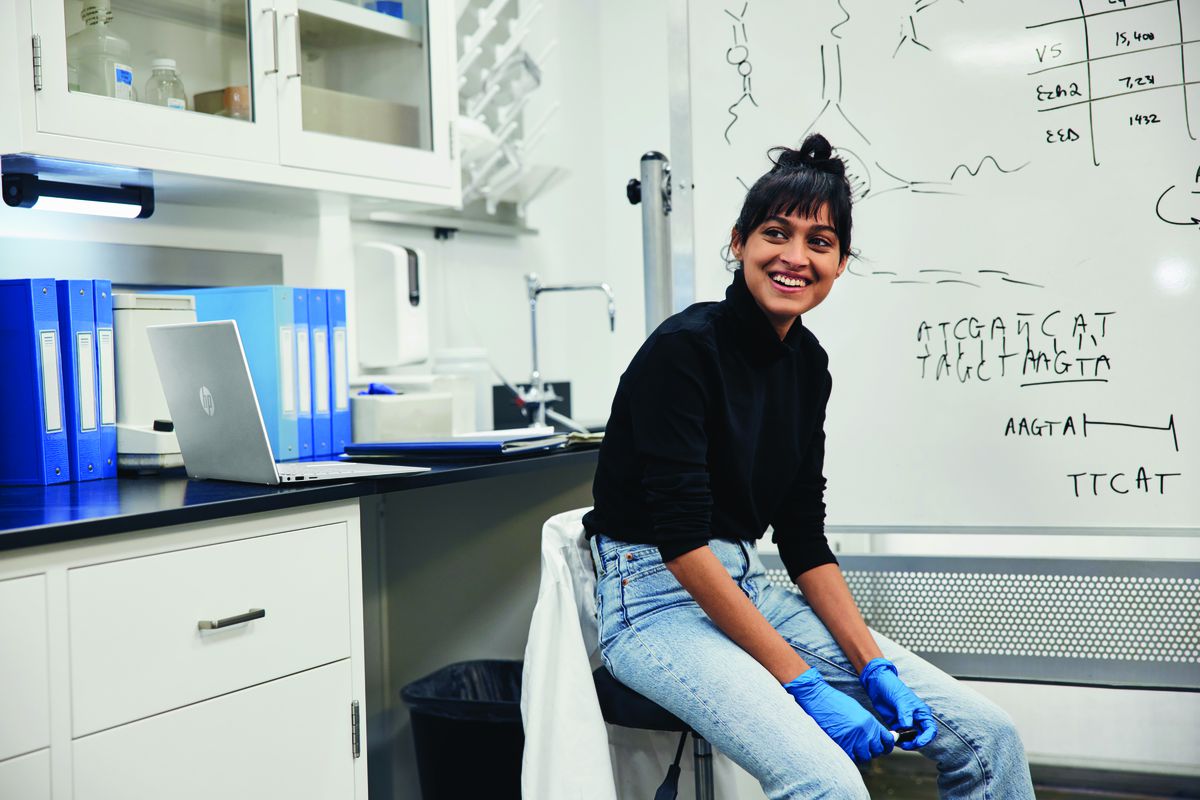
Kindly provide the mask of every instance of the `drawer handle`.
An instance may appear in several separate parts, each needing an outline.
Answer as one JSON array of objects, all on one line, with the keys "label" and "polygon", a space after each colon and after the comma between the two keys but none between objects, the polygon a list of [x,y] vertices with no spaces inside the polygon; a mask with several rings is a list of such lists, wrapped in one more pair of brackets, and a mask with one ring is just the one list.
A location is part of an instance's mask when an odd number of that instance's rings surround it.
[{"label": "drawer handle", "polygon": [[245,613],[229,617],[216,620],[200,620],[198,623],[198,630],[214,630],[244,623],[259,619],[265,618],[266,614],[265,609],[250,609]]}]

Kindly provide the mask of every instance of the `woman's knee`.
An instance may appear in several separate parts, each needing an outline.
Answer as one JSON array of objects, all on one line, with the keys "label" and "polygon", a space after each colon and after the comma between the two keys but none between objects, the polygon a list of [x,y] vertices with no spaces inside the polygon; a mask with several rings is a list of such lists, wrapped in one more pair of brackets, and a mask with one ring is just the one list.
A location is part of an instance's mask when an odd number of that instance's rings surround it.
[{"label": "woman's knee", "polygon": [[996,772],[1000,774],[1008,774],[1015,770],[1028,771],[1025,749],[1015,722],[1005,710],[989,701],[989,712],[983,726],[984,747]]},{"label": "woman's knee", "polygon": [[844,758],[835,763],[823,763],[819,771],[806,769],[802,775],[798,774],[784,779],[783,784],[777,792],[768,792],[770,797],[791,800],[818,798],[822,800],[870,800],[870,796],[860,772],[850,759]]},{"label": "woman's knee", "polygon": [[972,691],[971,701],[955,711],[953,721],[946,720],[967,746],[962,754],[967,757],[958,764],[958,768],[975,775],[975,779],[987,781],[998,775],[1008,774],[1015,770],[1027,771],[1025,750],[1016,725],[1008,712],[990,700]]},{"label": "woman's knee", "polygon": [[980,743],[988,745],[988,749],[994,751],[1015,748],[1024,752],[1016,724],[1007,711],[989,699],[980,696],[971,711],[973,733]]}]

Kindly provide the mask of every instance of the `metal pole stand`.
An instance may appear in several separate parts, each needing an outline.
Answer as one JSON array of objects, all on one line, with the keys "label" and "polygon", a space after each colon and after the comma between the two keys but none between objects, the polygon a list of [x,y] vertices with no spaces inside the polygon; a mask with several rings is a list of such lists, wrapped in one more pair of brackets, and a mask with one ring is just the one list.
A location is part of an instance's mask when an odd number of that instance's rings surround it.
[{"label": "metal pole stand", "polygon": [[693,750],[695,789],[696,800],[714,800],[712,756],[711,745],[703,738],[692,732],[694,746]]}]

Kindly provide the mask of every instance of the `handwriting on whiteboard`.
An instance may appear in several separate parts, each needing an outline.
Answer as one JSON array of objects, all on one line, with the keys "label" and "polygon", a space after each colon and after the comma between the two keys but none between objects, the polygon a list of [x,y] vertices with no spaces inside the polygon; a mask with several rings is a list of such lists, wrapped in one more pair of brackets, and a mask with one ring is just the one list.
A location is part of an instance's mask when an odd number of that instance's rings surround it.
[{"label": "handwriting on whiteboard", "polygon": [[[1160,425],[1090,418],[1086,412],[1079,415],[1070,414],[1053,419],[1033,417],[1009,417],[1004,427],[1003,437],[1051,439],[1075,439],[1098,435],[1102,437],[1118,435],[1152,437],[1160,444],[1164,444],[1168,438],[1177,454],[1180,449],[1174,413],[1170,414],[1166,425]],[[1167,479],[1181,477],[1183,473],[1158,471],[1139,465],[1136,470],[1103,472],[1087,471],[1066,473],[1067,483],[1063,485],[1064,490],[1069,488],[1076,498],[1097,497],[1113,495],[1166,495],[1168,488]]]},{"label": "handwriting on whiteboard", "polygon": [[1004,437],[1064,438],[1096,436],[1119,431],[1127,435],[1142,432],[1141,436],[1153,436],[1158,433],[1158,438],[1167,439],[1161,434],[1168,434],[1175,452],[1180,452],[1174,413],[1170,415],[1165,426],[1090,418],[1086,412],[1079,415],[1069,414],[1056,419],[1010,416],[1004,426]]},{"label": "handwriting on whiteboard", "polygon": [[749,40],[745,22],[746,13],[749,9],[749,2],[745,2],[737,14],[725,8],[724,13],[732,19],[732,45],[726,50],[725,57],[726,63],[733,66],[741,80],[741,92],[736,101],[727,107],[727,111],[731,118],[724,131],[724,137],[727,144],[732,144],[730,133],[740,118],[737,110],[745,100],[755,107],[759,106],[753,97],[751,76],[754,68],[750,62]]},{"label": "handwriting on whiteboard", "polygon": [[1105,341],[1111,330],[1112,311],[1066,313],[1057,309],[1047,312],[1025,312],[989,317],[967,316],[941,321],[921,320],[917,327],[916,337],[919,377],[923,380],[961,384],[972,382],[1019,381],[1021,387],[1084,382],[1106,383],[1113,366]]}]

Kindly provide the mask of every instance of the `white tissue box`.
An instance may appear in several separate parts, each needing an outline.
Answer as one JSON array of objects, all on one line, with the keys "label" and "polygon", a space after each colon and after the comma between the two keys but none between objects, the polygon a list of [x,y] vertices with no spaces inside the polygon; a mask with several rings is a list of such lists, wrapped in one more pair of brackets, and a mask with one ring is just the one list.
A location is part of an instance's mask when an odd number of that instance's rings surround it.
[{"label": "white tissue box", "polygon": [[388,395],[355,395],[351,397],[352,435],[354,442],[387,442],[419,437],[449,437],[453,432],[453,398],[450,393],[432,392],[421,392],[408,394]]},{"label": "white tissue box", "polygon": [[[446,432],[457,434],[470,432],[491,427],[491,419],[482,422],[476,418],[477,397],[475,384],[470,377],[458,375],[407,374],[390,374],[386,375],[369,374],[361,376],[359,380],[369,380],[381,382],[398,391],[403,391],[406,395],[425,395],[429,393],[447,393],[453,398],[452,427]],[[490,394],[487,399],[490,405]]]}]

